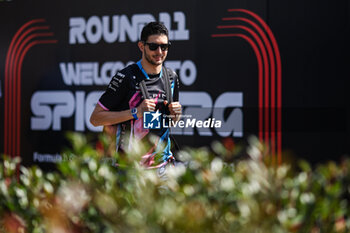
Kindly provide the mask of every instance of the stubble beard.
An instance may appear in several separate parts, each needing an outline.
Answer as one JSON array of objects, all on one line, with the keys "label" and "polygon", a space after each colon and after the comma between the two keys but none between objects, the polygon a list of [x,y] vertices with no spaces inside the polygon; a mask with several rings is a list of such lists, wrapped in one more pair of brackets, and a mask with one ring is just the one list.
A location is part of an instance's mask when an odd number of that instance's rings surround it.
[{"label": "stubble beard", "polygon": [[164,55],[159,55],[163,58],[162,59],[160,62],[156,62],[152,60],[152,57],[148,54],[147,54],[146,50],[144,50],[145,58],[149,63],[156,66],[161,65],[162,65],[163,61],[164,63],[165,57]]}]

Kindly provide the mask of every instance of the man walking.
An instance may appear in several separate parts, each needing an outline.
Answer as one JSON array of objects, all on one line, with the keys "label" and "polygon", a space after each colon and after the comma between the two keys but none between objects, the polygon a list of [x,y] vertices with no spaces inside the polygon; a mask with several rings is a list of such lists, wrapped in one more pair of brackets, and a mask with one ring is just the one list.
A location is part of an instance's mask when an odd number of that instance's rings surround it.
[{"label": "man walking", "polygon": [[90,118],[90,122],[95,126],[109,126],[116,125],[116,136],[117,150],[125,151],[132,147],[133,139],[140,140],[151,134],[158,136],[158,141],[146,155],[140,155],[140,160],[143,165],[149,168],[157,168],[165,166],[168,163],[174,161],[168,127],[161,127],[158,129],[147,129],[143,128],[143,117],[145,112],[156,112],[155,117],[166,114],[170,117],[172,121],[177,121],[181,113],[181,105],[178,101],[179,97],[179,82],[178,77],[175,72],[163,66],[163,62],[165,61],[170,45],[167,28],[161,23],[157,22],[151,22],[144,27],[141,33],[141,40],[137,43],[142,55],[141,60],[134,64],[128,66],[119,72],[113,77],[106,90],[99,100]]}]

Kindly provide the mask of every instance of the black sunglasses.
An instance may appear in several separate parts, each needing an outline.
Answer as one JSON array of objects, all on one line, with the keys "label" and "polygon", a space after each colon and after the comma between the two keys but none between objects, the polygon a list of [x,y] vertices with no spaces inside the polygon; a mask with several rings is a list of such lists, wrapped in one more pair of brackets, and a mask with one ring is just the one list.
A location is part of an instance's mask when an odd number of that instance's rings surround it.
[{"label": "black sunglasses", "polygon": [[162,51],[167,51],[170,47],[171,43],[169,41],[168,44],[164,44],[150,43],[144,42],[145,45],[148,45],[150,50],[153,51],[157,50],[158,48],[159,47],[160,47]]}]

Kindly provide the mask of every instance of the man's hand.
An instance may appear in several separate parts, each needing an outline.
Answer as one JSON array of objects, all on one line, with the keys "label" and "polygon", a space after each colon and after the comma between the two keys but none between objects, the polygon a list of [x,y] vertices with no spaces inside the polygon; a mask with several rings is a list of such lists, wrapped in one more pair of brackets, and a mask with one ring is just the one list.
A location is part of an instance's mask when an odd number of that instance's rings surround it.
[{"label": "man's hand", "polygon": [[[182,107],[180,103],[178,102],[173,102],[168,105],[168,106],[172,120],[174,121],[178,121],[180,118],[182,111]],[[169,103],[165,100],[164,103],[166,105]]]},{"label": "man's hand", "polygon": [[154,99],[146,99],[144,100],[143,100],[141,104],[137,107],[137,114],[138,118],[139,118],[143,117],[143,113],[146,112],[151,112],[155,111],[156,104],[155,103]]}]

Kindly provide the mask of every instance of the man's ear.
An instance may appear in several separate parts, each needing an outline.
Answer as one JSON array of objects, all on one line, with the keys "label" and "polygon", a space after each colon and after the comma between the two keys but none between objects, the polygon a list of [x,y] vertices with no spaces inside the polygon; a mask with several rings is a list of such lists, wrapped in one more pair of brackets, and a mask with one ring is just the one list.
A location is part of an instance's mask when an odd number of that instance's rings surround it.
[{"label": "man's ear", "polygon": [[144,50],[144,43],[141,41],[139,41],[138,44],[138,46],[142,53]]}]

